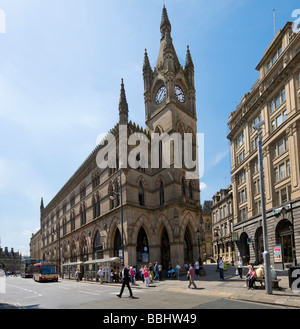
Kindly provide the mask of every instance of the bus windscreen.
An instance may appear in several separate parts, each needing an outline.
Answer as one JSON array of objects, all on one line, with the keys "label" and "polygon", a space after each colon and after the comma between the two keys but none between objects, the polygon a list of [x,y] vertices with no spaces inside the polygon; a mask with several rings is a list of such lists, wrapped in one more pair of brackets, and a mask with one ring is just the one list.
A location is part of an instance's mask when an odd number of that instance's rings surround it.
[{"label": "bus windscreen", "polygon": [[47,274],[57,274],[57,271],[56,266],[52,265],[45,265],[43,266],[42,267],[42,274],[46,275]]}]

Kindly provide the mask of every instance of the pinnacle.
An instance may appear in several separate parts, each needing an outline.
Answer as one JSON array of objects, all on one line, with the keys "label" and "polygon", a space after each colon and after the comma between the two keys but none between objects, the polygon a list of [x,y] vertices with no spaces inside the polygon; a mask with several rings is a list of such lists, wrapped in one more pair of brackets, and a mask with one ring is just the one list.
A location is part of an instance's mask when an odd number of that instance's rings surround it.
[{"label": "pinnacle", "polygon": [[186,60],[185,67],[189,67],[194,68],[194,66],[191,55],[189,48],[189,44],[187,47]]},{"label": "pinnacle", "polygon": [[162,17],[160,27],[160,29],[162,36],[164,35],[166,30],[168,30],[170,34],[171,30],[171,26],[168,16],[167,11],[165,5],[163,6]]}]

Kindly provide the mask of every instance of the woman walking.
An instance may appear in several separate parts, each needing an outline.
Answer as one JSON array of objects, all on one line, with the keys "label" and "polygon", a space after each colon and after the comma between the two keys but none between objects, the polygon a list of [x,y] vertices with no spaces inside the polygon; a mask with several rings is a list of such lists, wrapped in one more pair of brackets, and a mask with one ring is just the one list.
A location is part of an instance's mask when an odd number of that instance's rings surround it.
[{"label": "woman walking", "polygon": [[148,287],[149,287],[149,276],[147,267],[145,264],[144,269],[144,278],[145,286]]}]

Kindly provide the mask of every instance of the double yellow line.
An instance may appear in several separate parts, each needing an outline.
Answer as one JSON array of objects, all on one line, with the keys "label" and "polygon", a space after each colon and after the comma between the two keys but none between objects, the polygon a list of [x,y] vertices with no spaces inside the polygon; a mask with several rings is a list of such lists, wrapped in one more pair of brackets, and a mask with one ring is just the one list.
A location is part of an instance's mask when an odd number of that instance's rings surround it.
[{"label": "double yellow line", "polygon": [[21,309],[26,309],[26,307],[24,307],[19,303],[15,303],[14,306]]}]

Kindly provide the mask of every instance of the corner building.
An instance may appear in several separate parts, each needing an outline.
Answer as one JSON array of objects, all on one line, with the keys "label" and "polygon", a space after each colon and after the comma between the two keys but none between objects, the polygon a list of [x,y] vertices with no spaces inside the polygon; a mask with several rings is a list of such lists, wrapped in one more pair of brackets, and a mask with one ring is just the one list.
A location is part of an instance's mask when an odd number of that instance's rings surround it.
[{"label": "corner building", "polygon": [[[200,223],[201,211],[200,200],[199,179],[187,180],[185,168],[174,168],[174,162],[171,156],[170,168],[163,168],[161,162],[162,148],[160,143],[159,150],[159,168],[151,168],[151,164],[134,169],[130,167],[120,169],[118,157],[116,169],[106,168],[101,170],[96,163],[97,154],[104,145],[99,144],[46,207],[41,201],[41,231],[42,258],[56,261],[61,268],[63,264],[81,261],[87,261],[118,256],[122,247],[122,236],[120,182],[122,182],[124,265],[138,265],[159,262],[166,270],[170,261],[173,266],[178,262],[183,265],[184,261],[194,262],[199,256],[197,231],[202,230]],[[171,36],[171,26],[166,9],[164,6],[160,26],[161,36],[160,47],[156,67],[151,69],[147,52],[145,51],[143,68],[146,130],[128,120],[128,107],[124,84],[122,79],[119,106],[119,121],[109,132],[115,136],[118,155],[119,141],[119,126],[127,125],[127,136],[137,133],[144,133],[151,142],[150,136],[153,132],[160,134],[177,132],[181,134],[193,133],[193,154],[195,159],[197,124],[195,101],[194,66],[188,47],[186,55],[186,62],[184,67],[179,63]],[[139,153],[137,160],[143,160]],[[128,144],[128,152],[133,149]],[[175,152],[171,147],[171,155]],[[117,196],[112,200],[111,195]]]},{"label": "corner building", "polygon": [[[238,237],[237,244],[237,255],[242,257],[246,263],[262,263],[264,250],[261,209],[261,197],[257,147],[258,133],[253,129],[253,125],[263,120],[264,124],[261,127],[266,206],[268,241],[271,262],[278,268],[288,267],[293,264],[300,263],[300,120],[300,33],[293,33],[293,23],[288,22],[277,34],[270,44],[256,68],[259,73],[259,77],[252,87],[250,92],[246,93],[234,112],[230,114],[228,123],[230,131],[228,137],[231,147],[231,171],[233,202],[233,218],[234,230]],[[282,257],[282,263],[275,263],[273,252],[276,245],[281,245]]]}]

